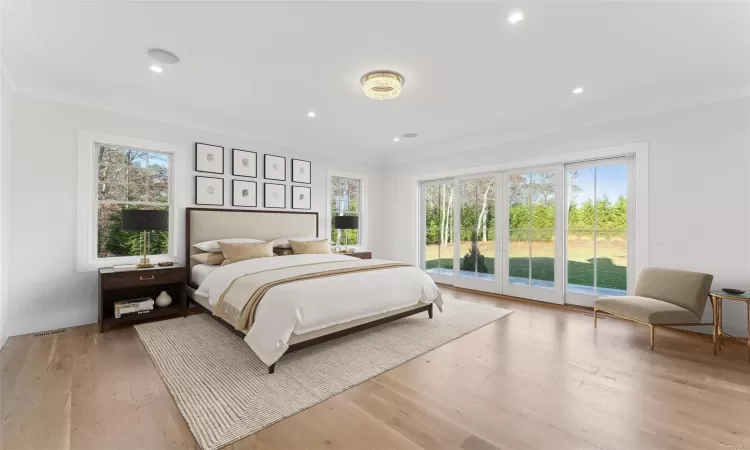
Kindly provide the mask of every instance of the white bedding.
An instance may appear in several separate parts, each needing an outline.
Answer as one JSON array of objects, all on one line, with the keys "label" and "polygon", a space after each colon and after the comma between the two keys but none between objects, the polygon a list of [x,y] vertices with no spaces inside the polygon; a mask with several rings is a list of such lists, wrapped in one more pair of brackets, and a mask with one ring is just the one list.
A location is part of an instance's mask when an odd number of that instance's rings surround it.
[{"label": "white bedding", "polygon": [[191,281],[197,285],[200,285],[211,272],[221,265],[196,264],[191,270]]},{"label": "white bedding", "polygon": [[[264,296],[255,313],[255,321],[244,339],[264,363],[270,365],[280,358],[288,348],[287,342],[292,334],[302,334],[346,322],[422,303],[435,303],[441,310],[442,301],[439,289],[427,274],[415,267],[401,267],[389,269],[369,271],[293,282],[273,287]],[[313,254],[253,259],[215,268],[207,274],[199,286],[198,293],[207,297],[212,307],[217,304],[220,296],[236,278],[252,273],[284,267],[331,261],[347,260],[350,256],[330,254]]]}]

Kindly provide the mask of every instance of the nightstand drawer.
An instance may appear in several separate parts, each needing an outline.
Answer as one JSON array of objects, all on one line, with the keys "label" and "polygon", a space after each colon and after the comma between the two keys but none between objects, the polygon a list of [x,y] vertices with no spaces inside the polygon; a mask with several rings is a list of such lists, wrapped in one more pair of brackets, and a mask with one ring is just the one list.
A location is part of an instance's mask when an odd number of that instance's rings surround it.
[{"label": "nightstand drawer", "polygon": [[101,288],[108,290],[144,286],[185,282],[185,267],[177,267],[173,269],[144,270],[136,271],[127,271],[111,273],[101,276]]}]

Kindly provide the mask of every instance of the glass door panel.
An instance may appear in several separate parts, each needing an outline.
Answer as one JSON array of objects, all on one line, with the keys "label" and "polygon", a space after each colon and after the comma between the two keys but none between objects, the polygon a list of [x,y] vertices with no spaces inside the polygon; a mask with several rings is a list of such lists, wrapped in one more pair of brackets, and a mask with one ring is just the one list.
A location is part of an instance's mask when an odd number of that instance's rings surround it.
[{"label": "glass door panel", "polygon": [[454,183],[451,181],[422,184],[421,193],[424,215],[424,238],[422,250],[422,268],[435,279],[444,282],[451,282],[454,274],[454,229],[453,225]]},{"label": "glass door panel", "polygon": [[459,181],[460,199],[459,211],[460,251],[459,255],[460,259],[459,277],[490,281],[494,281],[495,253],[495,177],[482,178]]},{"label": "glass door panel", "polygon": [[567,237],[566,242],[567,270],[566,303],[588,306],[592,306],[596,296],[628,295],[628,228],[631,158],[620,158],[590,163],[566,165],[567,221]]},{"label": "glass door panel", "polygon": [[558,303],[562,303],[562,288],[558,280],[560,247],[556,239],[558,223],[556,203],[561,186],[559,168],[529,172],[507,174],[505,186],[507,193],[505,197],[506,215],[504,222],[508,224],[506,245],[507,251],[507,274],[505,278],[504,291],[511,295]]}]

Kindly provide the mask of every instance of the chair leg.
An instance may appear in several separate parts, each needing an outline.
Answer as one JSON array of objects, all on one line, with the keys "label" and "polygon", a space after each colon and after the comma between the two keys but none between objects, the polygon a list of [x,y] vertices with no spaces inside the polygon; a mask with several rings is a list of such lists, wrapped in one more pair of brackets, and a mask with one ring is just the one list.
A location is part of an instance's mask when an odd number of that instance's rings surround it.
[{"label": "chair leg", "polygon": [[653,325],[649,325],[650,327],[650,349],[653,350],[654,348],[654,327]]},{"label": "chair leg", "polygon": [[273,374],[275,370],[275,363],[269,366],[268,367],[268,372],[269,374]]},{"label": "chair leg", "polygon": [[594,319],[594,328],[597,328],[597,315],[598,311],[595,307],[594,309],[593,315]]}]

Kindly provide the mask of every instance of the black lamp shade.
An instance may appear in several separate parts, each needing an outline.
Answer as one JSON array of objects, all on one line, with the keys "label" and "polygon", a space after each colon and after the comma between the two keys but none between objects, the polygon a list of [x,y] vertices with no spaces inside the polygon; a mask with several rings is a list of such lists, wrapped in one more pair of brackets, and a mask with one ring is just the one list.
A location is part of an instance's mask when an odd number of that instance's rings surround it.
[{"label": "black lamp shade", "polygon": [[334,229],[358,229],[358,216],[334,216]]},{"label": "black lamp shade", "polygon": [[127,231],[168,231],[168,212],[165,210],[121,210],[121,229]]}]

